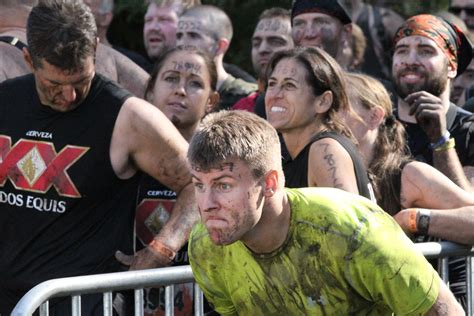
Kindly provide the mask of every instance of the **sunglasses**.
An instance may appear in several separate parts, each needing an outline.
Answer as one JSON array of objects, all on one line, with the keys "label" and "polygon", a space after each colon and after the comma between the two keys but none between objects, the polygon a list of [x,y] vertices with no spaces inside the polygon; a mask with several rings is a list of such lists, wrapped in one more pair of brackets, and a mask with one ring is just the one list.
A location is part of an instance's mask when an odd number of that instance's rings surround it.
[{"label": "sunglasses", "polygon": [[474,15],[474,8],[460,7],[451,7],[447,10],[450,12],[456,15],[459,15],[463,10],[465,11],[467,15]]}]

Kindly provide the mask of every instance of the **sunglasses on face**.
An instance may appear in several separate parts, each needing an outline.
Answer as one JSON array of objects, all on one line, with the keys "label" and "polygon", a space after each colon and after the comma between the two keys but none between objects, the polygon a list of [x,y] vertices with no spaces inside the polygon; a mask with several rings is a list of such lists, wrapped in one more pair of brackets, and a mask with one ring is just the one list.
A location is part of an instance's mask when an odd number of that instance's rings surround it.
[{"label": "sunglasses on face", "polygon": [[450,7],[448,11],[456,15],[458,15],[464,10],[467,15],[474,15],[474,8],[463,7],[459,7],[455,6],[454,7]]}]

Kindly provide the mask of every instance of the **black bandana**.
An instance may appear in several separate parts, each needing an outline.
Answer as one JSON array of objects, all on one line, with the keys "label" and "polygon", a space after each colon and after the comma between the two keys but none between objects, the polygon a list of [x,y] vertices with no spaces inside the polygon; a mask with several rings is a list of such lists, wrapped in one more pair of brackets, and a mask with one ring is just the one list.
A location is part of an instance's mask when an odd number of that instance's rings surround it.
[{"label": "black bandana", "polygon": [[337,0],[294,0],[291,13],[291,22],[298,15],[305,13],[310,13],[315,12],[325,14],[333,17],[341,21],[342,24],[348,24],[352,22],[350,17],[343,7],[339,3]]}]

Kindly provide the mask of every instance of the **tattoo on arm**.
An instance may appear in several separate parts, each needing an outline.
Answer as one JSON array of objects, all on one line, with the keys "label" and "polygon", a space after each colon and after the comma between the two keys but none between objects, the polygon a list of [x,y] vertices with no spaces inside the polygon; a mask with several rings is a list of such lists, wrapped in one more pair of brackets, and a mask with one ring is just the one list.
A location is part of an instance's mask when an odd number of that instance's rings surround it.
[{"label": "tattoo on arm", "polygon": [[324,147],[324,153],[325,153],[324,157],[323,157],[329,167],[327,169],[331,175],[332,181],[335,188],[343,189],[343,185],[337,177],[336,173],[337,171],[336,162],[335,162],[333,154],[329,153],[330,154],[327,153],[329,145],[330,144],[322,144],[319,146]]}]

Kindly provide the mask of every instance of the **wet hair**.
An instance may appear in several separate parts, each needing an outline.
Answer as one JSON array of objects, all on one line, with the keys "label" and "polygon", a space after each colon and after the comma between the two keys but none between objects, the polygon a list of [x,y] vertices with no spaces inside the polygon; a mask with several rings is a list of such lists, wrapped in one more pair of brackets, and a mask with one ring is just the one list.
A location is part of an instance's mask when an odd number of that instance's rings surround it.
[{"label": "wet hair", "polygon": [[28,50],[30,54],[35,68],[42,67],[41,60],[43,59],[54,66],[64,70],[69,70],[75,72],[82,69],[86,58],[91,57],[95,57],[97,42],[97,30],[94,18],[89,7],[80,0],[40,0],[37,6],[33,7],[27,21],[27,34]]},{"label": "wet hair", "polygon": [[220,168],[220,164],[226,162],[230,159],[238,159],[244,162],[251,169],[254,179],[258,179],[265,175],[269,170],[278,170],[279,174],[282,175],[280,142],[276,131],[267,121],[252,113],[245,111],[224,111],[212,113],[208,115],[203,119],[189,144],[188,159],[194,169],[207,171],[213,169]]},{"label": "wet hair", "polygon": [[[406,134],[405,129],[392,113],[392,102],[389,94],[383,85],[377,80],[367,75],[351,73],[347,73],[346,76],[351,97],[359,99],[361,105],[367,109],[371,109],[377,106],[381,106],[385,112],[384,122],[378,128],[378,136],[373,150],[374,154],[372,161],[369,162],[368,171],[371,175],[373,182],[373,186],[378,203],[385,211],[393,215],[400,211],[401,171],[405,164],[411,161],[407,148],[406,141]],[[363,122],[363,118],[355,117]],[[357,115],[353,110],[352,115]]]},{"label": "wet hair", "polygon": [[190,54],[194,54],[199,56],[203,58],[205,64],[210,76],[210,84],[212,91],[216,91],[217,87],[217,70],[214,62],[211,56],[206,52],[202,50],[192,46],[178,46],[167,50],[162,56],[157,63],[155,63],[146,87],[145,93],[145,97],[147,101],[151,102],[153,90],[159,73],[168,58],[179,52],[187,51]]},{"label": "wet hair", "polygon": [[182,17],[188,16],[196,18],[203,22],[205,28],[209,35],[213,37],[216,41],[222,38],[224,38],[231,41],[233,34],[233,30],[232,23],[228,15],[221,9],[217,7],[210,5],[201,5],[197,6],[194,6],[186,10],[182,15]]},{"label": "wet hair", "polygon": [[350,109],[346,89],[343,71],[337,62],[327,53],[322,49],[310,47],[299,47],[288,50],[276,52],[267,66],[266,75],[267,79],[274,70],[279,62],[284,59],[294,59],[306,69],[307,76],[306,81],[312,88],[313,93],[315,97],[320,95],[326,91],[331,91],[333,95],[333,101],[331,107],[324,113],[320,114],[322,123],[327,130],[336,132],[345,136],[356,142],[350,130],[345,126],[337,112]]}]

